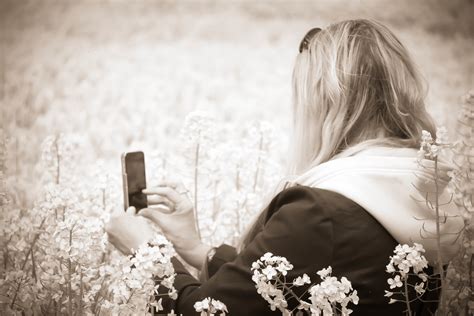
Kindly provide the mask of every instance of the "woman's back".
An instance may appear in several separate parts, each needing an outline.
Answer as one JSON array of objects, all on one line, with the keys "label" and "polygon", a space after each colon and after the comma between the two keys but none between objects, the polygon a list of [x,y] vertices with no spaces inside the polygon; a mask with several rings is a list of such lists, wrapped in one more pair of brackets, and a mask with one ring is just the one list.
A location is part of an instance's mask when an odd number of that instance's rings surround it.
[{"label": "woman's back", "polygon": [[[332,266],[332,275],[340,278],[344,276],[351,282],[359,297],[358,305],[348,306],[355,311],[352,315],[380,315],[381,311],[386,315],[402,315],[406,305],[399,303],[388,305],[389,299],[384,296],[389,275],[385,270],[397,242],[372,216],[356,203],[335,192],[303,186],[297,186],[283,191],[275,197],[259,219],[251,234],[251,241],[236,258],[228,257],[229,262],[222,264],[206,283],[201,284],[195,280],[183,269],[178,272],[177,280],[179,295],[178,301],[170,307],[179,313],[193,315],[193,303],[205,297],[210,296],[225,303],[231,315],[264,315],[281,314],[281,311],[272,312],[266,301],[258,294],[252,279],[251,264],[267,252],[285,257],[295,266],[286,277],[287,283],[305,273],[309,275],[312,281],[319,283],[320,279],[316,272],[328,266]],[[288,310],[298,307],[296,300],[288,299]],[[295,294],[300,295],[309,287],[294,288]],[[414,311],[420,309],[421,300],[413,306]]]}]

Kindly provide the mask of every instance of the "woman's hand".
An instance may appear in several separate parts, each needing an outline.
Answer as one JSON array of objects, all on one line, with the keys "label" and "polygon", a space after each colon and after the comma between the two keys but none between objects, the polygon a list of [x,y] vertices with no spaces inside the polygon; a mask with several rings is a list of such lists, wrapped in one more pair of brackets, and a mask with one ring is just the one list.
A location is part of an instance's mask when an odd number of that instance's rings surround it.
[{"label": "woman's hand", "polygon": [[176,250],[181,256],[185,260],[190,264],[198,269],[201,269],[207,254],[211,247],[202,243],[197,232],[196,222],[194,214],[194,207],[187,195],[188,192],[181,183],[171,182],[165,182],[156,187],[148,188],[142,191],[148,196],[148,204],[152,206],[166,206],[166,208],[149,207],[141,210],[138,214],[151,220],[161,228],[164,234],[173,244]]},{"label": "woman's hand", "polygon": [[117,214],[112,216],[106,225],[105,229],[108,235],[109,242],[110,242],[125,255],[129,255],[138,249],[138,247],[153,238],[156,233],[153,230],[145,218],[139,216],[135,216],[136,211],[134,207],[130,207],[126,213]]}]

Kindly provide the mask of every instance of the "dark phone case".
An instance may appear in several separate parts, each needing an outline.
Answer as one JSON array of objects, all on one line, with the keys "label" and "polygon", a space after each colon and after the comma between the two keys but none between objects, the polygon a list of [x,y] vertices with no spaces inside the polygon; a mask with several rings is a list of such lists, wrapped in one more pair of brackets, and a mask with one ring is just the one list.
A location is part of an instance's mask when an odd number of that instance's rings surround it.
[{"label": "dark phone case", "polygon": [[122,167],[123,183],[124,205],[125,210],[132,205],[137,209],[137,213],[141,209],[147,207],[147,196],[140,191],[146,188],[146,177],[144,156],[143,152],[131,152],[122,154]]}]

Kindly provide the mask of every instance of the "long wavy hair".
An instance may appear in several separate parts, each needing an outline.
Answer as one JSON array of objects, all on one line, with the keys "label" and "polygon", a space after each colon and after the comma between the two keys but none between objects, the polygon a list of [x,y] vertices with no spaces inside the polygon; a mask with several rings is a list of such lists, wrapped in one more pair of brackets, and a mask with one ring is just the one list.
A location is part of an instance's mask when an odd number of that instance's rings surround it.
[{"label": "long wavy hair", "polygon": [[[286,178],[279,184],[274,193],[282,189],[286,180],[303,173],[320,164],[339,157],[347,157],[367,148],[375,146],[415,148],[419,147],[422,130],[426,130],[435,135],[435,124],[425,108],[424,100],[426,95],[425,85],[407,50],[392,32],[385,26],[375,21],[363,19],[343,21],[333,24],[318,32],[307,41],[307,47],[297,55],[293,73],[293,133],[290,143],[290,160]],[[243,235],[241,246],[246,245],[253,227]]]},{"label": "long wavy hair", "polygon": [[424,102],[426,91],[424,83],[407,50],[397,38],[386,26],[374,21],[362,19],[345,21],[333,24],[317,33],[309,40],[308,48],[297,55],[293,75],[293,133],[289,173],[300,174],[313,167],[340,156],[349,156],[367,147],[376,145],[394,147],[418,147],[422,130],[427,130],[434,135],[435,127],[433,120],[426,110]]}]

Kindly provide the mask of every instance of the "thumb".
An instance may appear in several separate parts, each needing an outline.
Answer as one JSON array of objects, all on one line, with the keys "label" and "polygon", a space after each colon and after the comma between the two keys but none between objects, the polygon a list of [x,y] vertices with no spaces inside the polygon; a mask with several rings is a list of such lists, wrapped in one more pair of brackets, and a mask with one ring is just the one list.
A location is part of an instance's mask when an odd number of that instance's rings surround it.
[{"label": "thumb", "polygon": [[136,213],[136,208],[132,206],[130,207],[126,210],[126,214],[131,215],[135,215]]},{"label": "thumb", "polygon": [[140,212],[137,213],[137,215],[141,216],[150,220],[153,222],[158,223],[159,221],[158,219],[159,217],[157,213],[159,212],[161,213],[158,209],[154,208],[143,208],[145,209],[141,209]]}]

